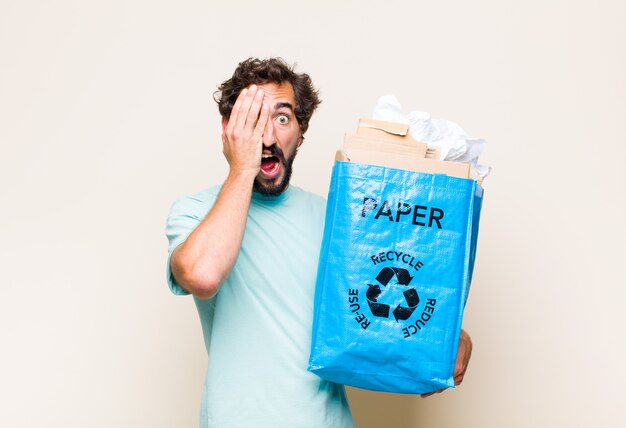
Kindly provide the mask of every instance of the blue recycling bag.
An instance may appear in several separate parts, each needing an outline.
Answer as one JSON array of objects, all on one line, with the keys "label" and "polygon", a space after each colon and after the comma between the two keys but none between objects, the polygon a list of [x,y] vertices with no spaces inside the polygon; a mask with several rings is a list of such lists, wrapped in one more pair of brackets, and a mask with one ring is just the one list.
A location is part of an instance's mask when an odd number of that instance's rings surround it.
[{"label": "blue recycling bag", "polygon": [[402,393],[424,393],[454,386],[453,375],[464,308],[472,276],[483,190],[475,181],[438,174],[427,174],[385,167],[337,161],[333,169],[328,198],[325,227],[317,278],[311,352],[308,370],[330,381],[366,389]]}]

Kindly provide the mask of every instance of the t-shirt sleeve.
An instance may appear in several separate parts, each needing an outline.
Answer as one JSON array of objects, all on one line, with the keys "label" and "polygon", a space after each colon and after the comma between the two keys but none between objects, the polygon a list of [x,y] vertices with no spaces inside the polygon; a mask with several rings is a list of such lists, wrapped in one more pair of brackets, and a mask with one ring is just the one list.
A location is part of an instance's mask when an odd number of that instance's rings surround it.
[{"label": "t-shirt sleeve", "polygon": [[174,278],[171,271],[171,256],[176,247],[184,242],[191,233],[199,224],[203,220],[214,201],[214,197],[207,201],[204,198],[197,196],[185,196],[177,199],[172,206],[166,224],[166,234],[169,242],[166,269],[166,276],[168,285],[171,291],[177,295],[186,295],[190,294]]}]

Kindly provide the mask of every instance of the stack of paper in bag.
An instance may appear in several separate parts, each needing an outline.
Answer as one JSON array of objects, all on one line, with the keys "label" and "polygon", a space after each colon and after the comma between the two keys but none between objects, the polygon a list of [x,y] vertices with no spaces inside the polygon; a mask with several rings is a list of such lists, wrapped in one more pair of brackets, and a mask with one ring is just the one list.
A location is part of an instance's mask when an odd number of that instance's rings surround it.
[{"label": "stack of paper in bag", "polygon": [[429,147],[426,143],[417,141],[410,136],[408,124],[389,122],[363,118],[359,120],[359,125],[356,134],[347,134],[344,139],[343,148],[337,152],[336,160],[353,162],[397,168],[413,171],[435,174],[444,174],[454,177],[474,179],[481,183],[482,179],[474,168],[467,162],[441,161],[439,149],[433,147]]}]

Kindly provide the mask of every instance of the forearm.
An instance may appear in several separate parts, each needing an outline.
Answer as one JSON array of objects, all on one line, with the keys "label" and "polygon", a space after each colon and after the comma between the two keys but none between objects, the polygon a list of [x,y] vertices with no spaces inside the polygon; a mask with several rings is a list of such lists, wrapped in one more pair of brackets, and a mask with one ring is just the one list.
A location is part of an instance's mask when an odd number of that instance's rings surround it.
[{"label": "forearm", "polygon": [[230,118],[222,118],[222,134],[223,152],[230,166],[230,172],[212,208],[200,224],[189,236],[186,241],[174,250],[171,260],[171,271],[177,282],[186,290],[200,298],[209,298],[214,296],[230,273],[239,253],[244,233],[254,180],[261,167],[262,136],[269,117],[269,107],[263,104],[264,92],[253,85],[249,88],[243,89],[233,107]]},{"label": "forearm", "polygon": [[230,171],[212,208],[204,219],[182,244],[173,252],[171,260],[171,269],[175,279],[185,289],[194,295],[201,298],[208,298],[213,297],[229,274],[237,258],[243,237],[251,198],[252,186],[255,175],[253,171]]}]

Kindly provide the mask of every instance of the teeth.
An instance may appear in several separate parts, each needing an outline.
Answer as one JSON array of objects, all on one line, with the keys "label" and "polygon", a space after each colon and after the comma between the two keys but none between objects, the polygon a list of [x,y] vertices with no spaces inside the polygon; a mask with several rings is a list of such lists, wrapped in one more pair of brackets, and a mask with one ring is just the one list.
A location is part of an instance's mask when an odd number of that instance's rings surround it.
[{"label": "teeth", "polygon": [[262,158],[264,159],[272,157],[272,155],[270,154],[262,154]]}]

